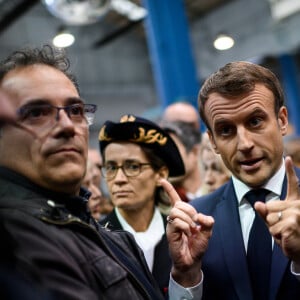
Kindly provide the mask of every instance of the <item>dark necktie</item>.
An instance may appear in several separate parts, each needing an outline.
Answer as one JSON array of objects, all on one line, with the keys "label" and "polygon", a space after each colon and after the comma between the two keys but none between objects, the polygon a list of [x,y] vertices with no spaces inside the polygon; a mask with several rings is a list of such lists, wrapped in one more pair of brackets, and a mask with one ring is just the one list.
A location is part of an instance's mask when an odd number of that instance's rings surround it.
[{"label": "dark necktie", "polygon": [[[269,289],[269,283],[271,263],[272,253],[272,239],[268,229],[262,218],[255,212],[255,218],[249,236],[247,254],[248,268],[252,284],[253,295],[255,300],[264,300],[268,299]],[[247,193],[245,196],[253,208],[256,201],[261,201],[265,202],[265,198],[269,191],[262,189],[253,189]]]}]

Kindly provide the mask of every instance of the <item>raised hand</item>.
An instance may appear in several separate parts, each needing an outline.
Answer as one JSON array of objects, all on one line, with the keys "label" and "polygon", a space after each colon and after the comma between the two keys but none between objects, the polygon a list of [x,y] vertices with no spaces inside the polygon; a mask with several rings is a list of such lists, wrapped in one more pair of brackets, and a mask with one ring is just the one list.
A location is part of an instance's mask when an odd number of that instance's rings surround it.
[{"label": "raised hand", "polygon": [[169,245],[170,253],[173,261],[172,276],[177,282],[183,286],[192,286],[200,282],[201,278],[201,259],[207,248],[209,240],[211,236],[214,222],[213,218],[197,212],[194,207],[187,203],[182,201],[173,187],[167,180],[163,179],[162,178],[161,183],[168,195],[172,206],[168,217],[167,234]]},{"label": "raised hand", "polygon": [[270,232],[274,238],[275,242],[282,248],[284,254],[298,265],[300,262],[300,200],[299,181],[295,173],[291,157],[286,157],[285,162],[288,186],[286,198],[282,201],[272,201],[265,204],[260,202],[256,203],[255,208],[265,220]]}]

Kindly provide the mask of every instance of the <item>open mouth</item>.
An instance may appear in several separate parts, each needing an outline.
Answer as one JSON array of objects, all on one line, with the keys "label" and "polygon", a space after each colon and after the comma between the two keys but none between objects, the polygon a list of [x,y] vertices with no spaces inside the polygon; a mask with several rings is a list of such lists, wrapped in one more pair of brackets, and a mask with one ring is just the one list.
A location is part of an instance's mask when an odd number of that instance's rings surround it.
[{"label": "open mouth", "polygon": [[255,164],[260,161],[261,161],[261,158],[257,158],[259,159],[254,159],[242,161],[241,163],[242,165],[251,166]]},{"label": "open mouth", "polygon": [[243,160],[240,164],[243,169],[247,171],[252,171],[258,168],[258,166],[259,168],[263,159],[262,158],[258,158],[256,159]]}]

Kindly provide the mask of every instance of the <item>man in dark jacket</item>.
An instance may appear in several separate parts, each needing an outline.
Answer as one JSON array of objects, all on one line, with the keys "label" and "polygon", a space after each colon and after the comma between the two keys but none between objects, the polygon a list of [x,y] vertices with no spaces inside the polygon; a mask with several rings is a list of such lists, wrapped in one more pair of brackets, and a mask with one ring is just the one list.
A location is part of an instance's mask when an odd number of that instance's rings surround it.
[{"label": "man in dark jacket", "polygon": [[[4,253],[11,253],[12,263],[19,272],[26,277],[29,283],[51,292],[55,299],[90,299],[164,299],[146,265],[142,251],[137,246],[132,236],[125,232],[110,232],[96,224],[91,217],[86,205],[90,193],[80,187],[85,173],[88,144],[88,126],[92,124],[96,106],[92,104],[87,104],[80,98],[76,79],[68,72],[69,62],[62,51],[48,45],[41,48],[25,49],[15,52],[0,64],[0,92],[6,94],[17,114],[17,125],[3,122],[0,129],[0,219],[9,241],[5,246]],[[184,287],[195,284],[194,280],[182,282]]]}]

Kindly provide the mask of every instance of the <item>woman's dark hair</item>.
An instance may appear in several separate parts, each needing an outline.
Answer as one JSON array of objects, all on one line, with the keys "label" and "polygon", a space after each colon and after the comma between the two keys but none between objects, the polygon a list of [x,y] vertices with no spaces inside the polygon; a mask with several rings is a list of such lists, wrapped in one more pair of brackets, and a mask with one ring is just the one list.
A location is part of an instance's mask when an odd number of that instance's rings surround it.
[{"label": "woman's dark hair", "polygon": [[[158,156],[157,156],[153,150],[146,147],[142,145],[140,145],[152,167],[154,171],[158,171],[160,169],[165,166],[167,167],[166,163]],[[166,201],[166,196],[163,188],[161,187],[157,187],[155,193],[155,205],[157,205],[160,203],[167,204]]]}]

